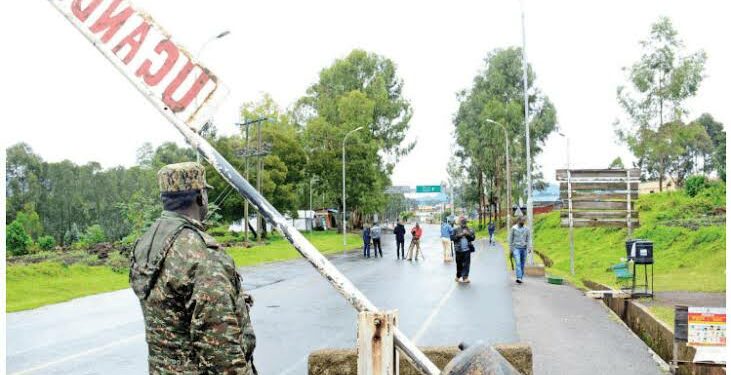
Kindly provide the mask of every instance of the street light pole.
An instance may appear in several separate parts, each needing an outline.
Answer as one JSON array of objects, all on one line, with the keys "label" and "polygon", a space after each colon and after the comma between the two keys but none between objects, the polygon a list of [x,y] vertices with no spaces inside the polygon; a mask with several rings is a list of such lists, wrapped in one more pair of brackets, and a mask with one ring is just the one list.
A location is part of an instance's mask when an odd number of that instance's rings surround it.
[{"label": "street light pole", "polygon": [[509,143],[509,139],[507,130],[505,126],[495,121],[490,119],[486,119],[487,122],[494,124],[498,126],[503,130],[505,138],[505,145],[506,167],[506,232],[509,237],[509,235],[511,222],[510,218],[511,212],[511,177],[510,166]]},{"label": "street light pole", "polygon": [[343,139],[342,146],[342,204],[343,208],[342,219],[343,241],[343,252],[345,255],[347,248],[347,232],[346,209],[346,196],[345,175],[346,177],[345,166],[346,159],[345,152],[345,144],[348,137],[351,134],[362,129],[362,126],[348,132]]},{"label": "street light pole", "polygon": [[524,10],[521,3],[522,44],[523,71],[524,107],[525,137],[526,135],[526,164],[527,186],[527,209],[529,233],[530,233],[528,247],[531,250],[529,254],[529,264],[534,265],[533,254],[533,209],[531,160],[530,141],[530,132],[528,116],[529,112],[528,101],[528,85],[527,64],[526,49],[525,26],[525,19]]},{"label": "street light pole", "polygon": [[[196,58],[200,61],[202,54],[204,50],[208,45],[210,43],[215,40],[220,39],[230,34],[230,30],[226,30],[210,38],[205,42],[204,42],[198,50],[196,54]],[[196,162],[200,164],[200,153],[196,151]],[[198,102],[198,98],[196,96],[195,102],[197,107]]]},{"label": "street light pole", "polygon": [[572,193],[570,163],[570,158],[569,137],[563,133],[559,132],[558,134],[566,139],[566,164],[568,181],[567,186],[569,210],[568,209],[569,230],[570,260],[570,271],[573,277],[574,273],[574,247],[573,224],[573,216],[572,197]]}]

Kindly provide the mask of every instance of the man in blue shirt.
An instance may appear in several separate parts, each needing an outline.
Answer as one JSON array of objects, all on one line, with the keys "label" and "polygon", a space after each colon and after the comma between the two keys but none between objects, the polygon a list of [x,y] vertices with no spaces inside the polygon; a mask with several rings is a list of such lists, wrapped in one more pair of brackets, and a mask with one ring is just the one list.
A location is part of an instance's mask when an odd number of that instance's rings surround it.
[{"label": "man in blue shirt", "polygon": [[443,247],[443,256],[444,262],[452,262],[451,247],[451,241],[452,229],[445,217],[441,226],[441,232],[440,236]]},{"label": "man in blue shirt", "polygon": [[525,216],[518,217],[518,222],[511,228],[509,236],[509,244],[511,252],[515,260],[515,267],[516,283],[521,284],[524,273],[524,268],[528,250],[528,245],[530,241],[530,232],[524,224],[525,222]]}]

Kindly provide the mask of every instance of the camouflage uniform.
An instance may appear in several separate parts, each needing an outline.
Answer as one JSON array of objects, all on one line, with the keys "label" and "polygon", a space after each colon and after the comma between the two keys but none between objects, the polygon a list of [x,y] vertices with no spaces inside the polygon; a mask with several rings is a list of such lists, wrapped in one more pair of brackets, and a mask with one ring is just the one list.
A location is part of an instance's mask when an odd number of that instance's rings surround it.
[{"label": "camouflage uniform", "polygon": [[[198,221],[174,212],[164,211],[162,215],[140,239],[135,246],[130,273],[130,283],[140,301],[145,321],[149,356],[149,374],[257,374],[252,357],[255,346],[255,337],[249,315],[252,300],[244,291],[233,261],[204,230]],[[157,174],[161,192],[198,190],[206,186],[202,167],[195,163],[182,163],[165,167]]]}]

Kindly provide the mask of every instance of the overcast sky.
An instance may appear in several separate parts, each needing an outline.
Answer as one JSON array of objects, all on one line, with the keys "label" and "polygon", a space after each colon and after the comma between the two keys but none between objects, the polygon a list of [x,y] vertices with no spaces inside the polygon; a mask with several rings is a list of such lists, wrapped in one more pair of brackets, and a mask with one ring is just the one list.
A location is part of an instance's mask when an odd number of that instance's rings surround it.
[{"label": "overcast sky", "polygon": [[[407,140],[418,140],[415,149],[397,165],[392,179],[395,185],[435,184],[445,180],[452,136],[452,117],[457,108],[456,91],[469,87],[489,50],[521,45],[520,1],[397,2],[393,1],[228,1],[132,0],[136,6],[146,10],[182,44],[194,52],[209,38],[226,29],[232,34],[209,44],[200,58],[232,91],[214,119],[221,133],[233,133],[240,103],[258,99],[263,92],[270,93],[281,106],[288,109],[316,79],[319,71],[357,47],[386,56],[397,64],[399,76],[405,80],[404,95],[412,102],[414,113]],[[728,103],[731,60],[728,38],[731,34],[725,2],[711,1],[525,1],[528,60],[537,72],[539,88],[556,104],[560,129],[571,137],[572,167],[606,167],[613,158],[620,155],[627,166],[633,160],[623,145],[617,144],[611,123],[622,114],[615,97],[616,87],[626,81],[620,68],[639,60],[639,40],[647,37],[650,25],[662,15],[669,16],[690,51],[702,48],[708,53],[706,75],[697,97],[688,102],[691,119],[707,111],[726,126],[731,122],[731,107]],[[168,140],[183,143],[182,136],[45,0],[4,1],[0,6],[0,30],[2,38],[3,146],[25,141],[47,161],[99,162],[105,167],[135,164],[135,151],[144,141],[157,145]],[[566,161],[565,140],[554,134],[549,139],[537,161],[548,180],[553,180],[555,169],[564,167]]]}]

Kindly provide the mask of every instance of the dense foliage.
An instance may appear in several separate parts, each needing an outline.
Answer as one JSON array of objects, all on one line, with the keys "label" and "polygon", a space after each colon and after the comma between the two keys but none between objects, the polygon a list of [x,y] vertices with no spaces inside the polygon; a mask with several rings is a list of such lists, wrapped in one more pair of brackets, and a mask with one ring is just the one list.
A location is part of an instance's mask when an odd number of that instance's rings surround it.
[{"label": "dense foliage", "polygon": [[[481,214],[489,204],[504,203],[506,177],[512,180],[512,197],[514,202],[524,195],[527,188],[523,84],[522,49],[514,48],[492,50],[485,60],[485,68],[475,77],[471,88],[458,92],[459,108],[453,119],[457,159],[450,162],[450,181],[464,180],[463,186],[459,188],[465,201],[479,204]],[[528,64],[528,118],[531,140],[530,151],[534,165],[536,155],[542,152],[542,146],[548,135],[556,129],[556,109],[549,99],[535,84],[536,76],[532,66]],[[505,163],[505,135],[501,127],[487,120],[500,123],[508,134],[508,149],[511,165],[511,176],[506,176]],[[542,187],[541,175],[537,173],[533,175],[535,187]]]},{"label": "dense foliage", "polygon": [[618,101],[630,120],[629,124],[617,123],[617,134],[638,159],[637,166],[641,168],[645,178],[659,180],[659,191],[663,190],[663,181],[669,176],[677,186],[683,186],[685,177],[701,169],[698,160],[704,160],[703,172],[714,171],[725,181],[725,132],[722,125],[714,121],[708,113],[693,121],[684,122],[687,112],[684,102],[696,94],[704,77],[706,54],[702,50],[685,54],[683,43],[669,19],[664,17],[653,24],[648,38],[640,42],[644,52],[638,62],[626,69],[628,84],[617,88]]},{"label": "dense foliage", "polygon": [[390,184],[390,176],[395,162],[411,150],[415,144],[403,144],[412,113],[410,103],[402,96],[403,82],[396,73],[396,64],[383,56],[355,49],[345,58],[336,60],[333,64],[320,72],[318,81],[307,90],[307,94],[298,103],[295,113],[299,123],[304,124],[304,140],[309,158],[307,168],[309,175],[319,178],[319,185],[326,188],[329,205],[342,208],[341,195],[341,172],[344,137],[353,130],[363,126],[363,130],[352,133],[345,144],[347,182],[346,191],[346,204],[353,223],[359,225],[365,215],[381,212],[385,207],[387,198],[384,191]]}]

